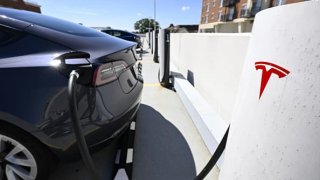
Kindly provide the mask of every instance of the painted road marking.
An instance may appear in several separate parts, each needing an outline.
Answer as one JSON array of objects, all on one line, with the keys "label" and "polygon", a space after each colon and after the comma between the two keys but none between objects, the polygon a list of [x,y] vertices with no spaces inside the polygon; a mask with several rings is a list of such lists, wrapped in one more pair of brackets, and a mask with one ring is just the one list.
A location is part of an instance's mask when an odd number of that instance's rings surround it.
[{"label": "painted road marking", "polygon": [[149,61],[144,60],[140,60],[139,62],[145,64],[155,64],[154,61],[149,60]]},{"label": "painted road marking", "polygon": [[156,87],[160,86],[160,83],[145,83],[144,86],[147,87]]}]

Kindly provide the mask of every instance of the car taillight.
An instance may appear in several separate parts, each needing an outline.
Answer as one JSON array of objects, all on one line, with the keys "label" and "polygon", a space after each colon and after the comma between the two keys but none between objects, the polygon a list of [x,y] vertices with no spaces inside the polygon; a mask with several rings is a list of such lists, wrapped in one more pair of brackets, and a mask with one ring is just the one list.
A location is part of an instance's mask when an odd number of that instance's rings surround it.
[{"label": "car taillight", "polygon": [[123,61],[115,61],[117,62],[113,62],[113,64],[114,70],[117,76],[119,77],[122,72],[125,71],[128,65]]},{"label": "car taillight", "polygon": [[93,86],[98,86],[109,83],[117,79],[123,71],[127,68],[127,64],[123,61],[120,61],[116,62],[104,64],[98,67],[95,71],[93,78]]}]

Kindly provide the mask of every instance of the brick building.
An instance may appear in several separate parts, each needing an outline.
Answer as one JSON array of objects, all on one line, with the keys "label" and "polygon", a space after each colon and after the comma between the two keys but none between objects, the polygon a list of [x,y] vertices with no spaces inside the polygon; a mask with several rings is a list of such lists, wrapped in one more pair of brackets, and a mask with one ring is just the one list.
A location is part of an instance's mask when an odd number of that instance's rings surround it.
[{"label": "brick building", "polygon": [[0,7],[5,7],[17,9],[32,11],[34,12],[41,13],[41,6],[37,4],[30,2],[22,0],[0,0]]},{"label": "brick building", "polygon": [[228,32],[232,33],[243,32],[251,32],[252,27],[255,14],[264,9],[281,5],[299,2],[305,1],[303,0],[203,0],[201,18],[199,29],[200,32]]}]

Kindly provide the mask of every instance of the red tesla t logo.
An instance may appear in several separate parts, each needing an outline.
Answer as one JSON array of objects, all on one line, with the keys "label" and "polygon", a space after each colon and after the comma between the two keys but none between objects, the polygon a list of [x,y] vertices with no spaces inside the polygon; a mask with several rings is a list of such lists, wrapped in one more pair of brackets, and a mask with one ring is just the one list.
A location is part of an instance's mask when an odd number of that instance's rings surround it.
[{"label": "red tesla t logo", "polygon": [[262,71],[262,76],[260,90],[259,99],[260,99],[269,80],[272,74],[274,74],[278,75],[279,78],[282,78],[288,75],[290,72],[282,67],[279,66],[275,64],[267,62],[256,62],[255,65],[256,70],[261,69]]}]

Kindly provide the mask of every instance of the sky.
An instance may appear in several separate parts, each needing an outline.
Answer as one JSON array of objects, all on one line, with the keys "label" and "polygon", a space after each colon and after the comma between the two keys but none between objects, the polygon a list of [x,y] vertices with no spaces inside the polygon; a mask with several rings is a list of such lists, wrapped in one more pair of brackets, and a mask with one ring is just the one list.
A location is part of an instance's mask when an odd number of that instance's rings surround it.
[{"label": "sky", "polygon": [[[106,27],[108,26],[115,29],[121,29],[130,31],[134,31],[134,23],[143,18],[154,18],[154,0],[25,0],[27,1],[36,3],[41,5],[41,10],[43,14],[71,21],[77,23],[81,23],[86,26],[93,27]],[[182,24],[199,24],[200,18],[202,0],[156,0],[156,19],[160,24],[161,28],[167,28],[171,23],[175,25]]]}]

